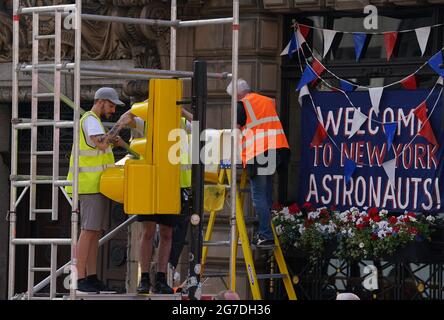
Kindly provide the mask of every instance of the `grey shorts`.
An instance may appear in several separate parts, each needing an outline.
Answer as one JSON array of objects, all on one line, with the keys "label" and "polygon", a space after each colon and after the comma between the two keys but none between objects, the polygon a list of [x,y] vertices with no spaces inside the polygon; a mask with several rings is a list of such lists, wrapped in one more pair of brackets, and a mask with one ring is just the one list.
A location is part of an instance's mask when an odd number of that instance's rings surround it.
[{"label": "grey shorts", "polygon": [[99,231],[107,229],[107,218],[109,214],[110,206],[110,200],[102,194],[98,193],[99,194],[83,194],[79,195],[80,206],[81,228],[82,230]]}]

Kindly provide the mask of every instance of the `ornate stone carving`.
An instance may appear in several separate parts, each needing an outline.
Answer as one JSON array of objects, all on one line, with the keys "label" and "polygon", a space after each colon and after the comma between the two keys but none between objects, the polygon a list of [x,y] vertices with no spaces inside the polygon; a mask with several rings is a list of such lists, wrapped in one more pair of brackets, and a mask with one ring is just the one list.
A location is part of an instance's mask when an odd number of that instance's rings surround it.
[{"label": "ornate stone carving", "polygon": [[[169,29],[156,27],[93,21],[82,21],[82,59],[89,60],[110,60],[134,58],[136,65],[142,67],[158,68],[162,65],[166,65],[166,61],[161,61],[160,57],[168,57]],[[83,12],[105,15],[141,17],[155,19],[167,19],[169,14],[165,3],[149,0],[102,0],[98,1],[84,1]],[[12,21],[9,13],[0,11],[0,63],[11,61],[12,43]],[[32,40],[31,33],[32,17],[28,15],[21,15],[21,29],[21,61],[31,61],[31,46]],[[74,35],[72,30],[62,30],[62,59],[71,60],[73,56]],[[39,60],[53,60],[53,40],[40,40],[39,55]],[[54,34],[54,19],[50,17],[40,16],[40,34]],[[21,4],[29,6],[54,4],[52,0],[24,0]],[[65,2],[60,0],[54,3],[60,3]],[[10,8],[7,2],[5,8]]]}]

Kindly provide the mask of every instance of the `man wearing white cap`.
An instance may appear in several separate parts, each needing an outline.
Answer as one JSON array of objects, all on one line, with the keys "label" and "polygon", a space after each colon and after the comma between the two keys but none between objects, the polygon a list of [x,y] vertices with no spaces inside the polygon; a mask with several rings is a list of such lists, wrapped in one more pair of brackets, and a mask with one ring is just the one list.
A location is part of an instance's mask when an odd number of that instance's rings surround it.
[{"label": "man wearing white cap", "polygon": [[[117,105],[124,105],[113,88],[103,87],[96,91],[94,99],[94,104],[90,111],[86,112],[80,120],[79,163],[78,188],[80,206],[81,230],[77,245],[77,261],[78,291],[94,293],[107,290],[105,285],[97,278],[97,265],[98,243],[103,231],[106,227],[106,218],[109,211],[109,199],[100,193],[100,177],[106,167],[113,166],[115,162],[111,146],[123,146],[123,140],[117,134],[121,126],[119,122],[110,132],[106,133],[101,121],[102,117],[110,119],[115,112]],[[67,179],[72,181],[73,175],[73,158],[71,153],[69,173]],[[72,187],[67,185],[66,190],[68,194],[72,194]]]}]

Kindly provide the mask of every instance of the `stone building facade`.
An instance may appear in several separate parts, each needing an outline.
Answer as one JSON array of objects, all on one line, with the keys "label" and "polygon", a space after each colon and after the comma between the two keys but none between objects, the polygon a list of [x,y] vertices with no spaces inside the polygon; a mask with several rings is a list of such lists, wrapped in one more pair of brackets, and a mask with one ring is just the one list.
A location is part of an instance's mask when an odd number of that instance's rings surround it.
[{"label": "stone building facade", "polygon": [[[241,22],[239,60],[239,75],[248,81],[254,90],[266,95],[276,97],[280,115],[293,150],[289,174],[276,180],[275,193],[283,202],[296,199],[297,190],[299,127],[299,107],[294,89],[300,73],[296,62],[279,55],[289,38],[293,18],[311,25],[332,28],[352,28],[363,15],[362,9],[369,1],[339,0],[241,0]],[[84,21],[82,25],[82,63],[109,66],[136,67],[169,69],[169,28],[90,21]],[[10,126],[12,31],[12,0],[0,2],[0,128],[2,143],[0,149],[0,211],[3,217],[7,214],[9,199]],[[191,70],[194,58],[207,60],[209,72],[231,71],[231,25],[216,25],[178,29],[177,70]],[[402,50],[403,59],[389,66],[383,63],[381,44],[377,43],[367,49],[371,56],[357,66],[347,57],[348,47],[339,48],[335,54],[338,60],[331,59],[326,63],[343,76],[374,83],[400,77],[410,70],[414,70],[421,59],[411,49]],[[138,226],[134,225],[130,235],[124,232],[107,244],[101,254],[102,276],[112,286],[134,288],[137,275],[137,246]],[[426,6],[420,0],[378,0],[370,2],[380,8],[383,16],[380,26],[381,30],[405,26],[433,25],[444,13],[439,0],[428,0]],[[171,2],[162,0],[83,0],[84,13],[156,19],[169,19]],[[141,81],[128,81],[112,78],[89,78],[82,79],[82,105],[86,110],[91,106],[95,90],[104,85],[115,87],[128,103],[146,98],[148,83]],[[225,91],[228,81],[208,80],[207,128],[230,128],[230,100]],[[39,217],[38,222],[28,223],[26,212],[26,200],[18,216],[18,234],[61,237],[69,235],[69,210],[66,204],[59,207],[61,222],[53,223],[46,217]],[[179,0],[178,19],[185,20],[232,16],[232,0]],[[0,218],[0,297],[4,297],[6,292],[8,224]],[[30,62],[31,45],[30,18],[22,16],[21,21],[20,43],[21,51],[20,62]],[[207,269],[214,271],[228,270],[228,248],[219,250],[211,249]],[[28,115],[30,106],[30,76],[21,75],[20,114]],[[26,172],[29,167],[29,138],[24,133],[19,146],[20,158],[19,170]],[[62,59],[69,62],[73,56],[73,33],[65,29],[62,34]],[[17,253],[18,265],[25,266],[17,272],[16,283],[19,291],[25,287],[27,253],[20,249]],[[228,213],[223,212],[216,227],[215,239],[226,239],[229,230]],[[67,171],[67,155],[70,150],[71,137],[68,131],[61,139],[61,162]],[[114,205],[110,215],[110,226],[116,226],[125,219],[121,206]],[[53,54],[52,40],[45,40],[41,42],[40,58],[49,61]],[[215,293],[224,286],[218,278],[206,281],[204,289]],[[54,26],[51,18],[42,18],[40,34],[51,34]],[[432,35],[430,53],[435,52],[442,42],[443,32]],[[73,96],[71,76],[63,76],[63,91],[68,96]],[[26,5],[48,5],[64,2],[57,0],[25,0]],[[248,284],[244,276],[238,283],[242,297],[249,297]],[[38,261],[47,266],[47,250],[38,254]],[[51,101],[41,103],[42,113],[51,112]],[[61,252],[59,258],[61,263],[68,258],[70,252]],[[426,71],[419,75],[425,85],[429,75]],[[42,165],[42,173],[51,169],[48,161]],[[50,200],[40,197],[40,206],[45,207]],[[313,35],[309,43],[319,44],[318,36]],[[51,132],[42,132],[43,137],[51,139]],[[239,258],[238,270],[243,271],[242,259]],[[189,95],[190,85],[186,84],[184,92]],[[130,270],[130,276],[125,277],[126,269]],[[69,116],[70,110],[65,108],[64,113]]]}]

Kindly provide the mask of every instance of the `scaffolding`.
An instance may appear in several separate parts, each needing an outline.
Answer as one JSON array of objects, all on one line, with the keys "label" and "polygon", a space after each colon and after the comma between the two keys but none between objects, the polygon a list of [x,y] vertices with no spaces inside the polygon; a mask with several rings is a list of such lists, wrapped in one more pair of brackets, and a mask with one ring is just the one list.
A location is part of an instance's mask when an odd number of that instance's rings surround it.
[{"label": "scaffolding", "polygon": [[[13,0],[13,6],[12,108],[10,208],[8,213],[9,227],[9,248],[8,299],[15,298],[16,245],[28,245],[28,276],[27,292],[22,296],[26,299],[56,299],[56,279],[68,267],[74,272],[77,263],[76,250],[79,216],[78,199],[79,123],[81,111],[80,104],[80,81],[82,76],[91,76],[146,80],[153,78],[187,78],[194,77],[194,72],[176,70],[177,28],[219,24],[232,24],[232,73],[207,73],[208,78],[223,79],[232,78],[233,82],[237,83],[238,73],[239,24],[239,0],[233,0],[233,17],[186,21],[177,20],[177,0],[171,0],[171,20],[159,20],[83,14],[81,0],[76,0],[74,4],[32,7],[20,7],[20,0]],[[91,66],[82,66],[81,61],[81,30],[82,20],[88,20],[150,25],[170,28],[171,35],[170,52],[170,70],[131,68],[115,68]],[[35,220],[39,214],[51,213],[52,221],[58,220],[58,197],[60,188],[71,207],[71,238],[16,238],[17,207],[29,190],[29,221]],[[61,128],[73,128],[73,153],[74,169],[72,182],[59,175],[59,145]],[[32,64],[21,64],[19,60],[19,39],[20,15],[32,15]],[[19,118],[18,110],[19,90],[19,73],[32,73],[32,108],[31,119]],[[61,41],[62,19],[68,14],[73,15],[74,37],[74,63],[61,63]],[[231,236],[230,279],[234,279],[236,257],[232,255],[237,252],[236,225],[236,166],[232,165],[232,171],[230,232]],[[18,130],[31,130],[30,173],[26,176],[18,174]],[[237,86],[234,84],[231,105],[232,144],[231,163],[236,163],[237,143],[236,131],[237,127]],[[53,150],[37,150],[37,129],[42,126],[53,127]],[[36,195],[37,185],[48,184],[52,186],[52,208],[36,208]],[[54,39],[54,64],[39,64],[39,40]],[[54,120],[38,120],[38,106],[40,98],[52,98],[54,102]],[[35,267],[35,248],[39,245],[51,245],[50,267]],[[55,20],[55,33],[51,35],[39,35],[39,15],[53,15]],[[41,176],[37,174],[37,164],[39,156],[52,156],[52,176]],[[61,74],[69,74],[73,76],[73,87],[74,97],[73,101],[61,93]],[[71,261],[57,269],[57,250],[60,245],[71,246]],[[73,108],[73,121],[60,121],[60,104],[61,100]],[[114,234],[134,221],[132,217],[102,238],[100,245],[110,239]],[[34,282],[34,272],[49,272],[49,276],[35,286]],[[54,75],[54,84],[50,85],[38,77],[40,73],[50,73]],[[35,297],[34,294],[49,284],[49,297]],[[73,189],[72,199],[65,193],[63,186],[72,185]],[[70,285],[70,299],[76,299],[75,286]],[[39,93],[39,83],[49,91]],[[230,284],[234,288],[234,282]]]}]

